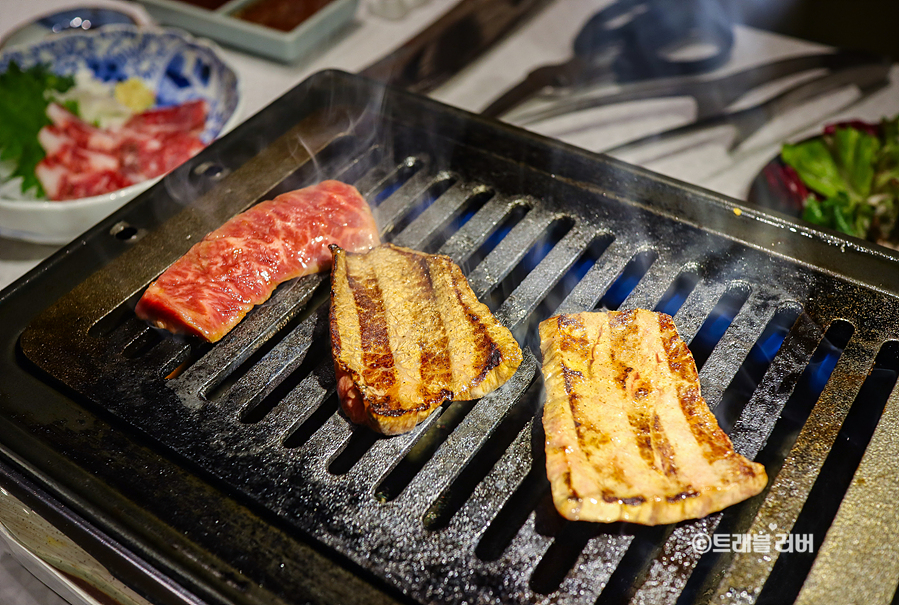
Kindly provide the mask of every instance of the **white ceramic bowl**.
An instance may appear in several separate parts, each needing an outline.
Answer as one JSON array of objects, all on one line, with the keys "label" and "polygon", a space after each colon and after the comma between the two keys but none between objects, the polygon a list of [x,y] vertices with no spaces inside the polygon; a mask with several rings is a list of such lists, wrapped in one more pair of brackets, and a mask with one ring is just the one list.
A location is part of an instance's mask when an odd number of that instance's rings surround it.
[{"label": "white ceramic bowl", "polygon": [[[205,129],[200,137],[207,144],[236,125],[240,119],[241,98],[237,73],[226,64],[215,43],[195,38],[179,30],[111,25],[95,31],[62,33],[31,44],[7,47],[0,55],[0,72],[5,71],[12,60],[24,69],[39,64],[48,64],[56,74],[69,75],[88,69],[100,81],[115,81],[138,76],[155,91],[158,105],[171,105],[198,98],[205,99],[209,106]],[[42,243],[61,244],[70,241],[157,181],[153,179],[104,195],[65,201],[43,201],[0,199],[0,236]]]}]

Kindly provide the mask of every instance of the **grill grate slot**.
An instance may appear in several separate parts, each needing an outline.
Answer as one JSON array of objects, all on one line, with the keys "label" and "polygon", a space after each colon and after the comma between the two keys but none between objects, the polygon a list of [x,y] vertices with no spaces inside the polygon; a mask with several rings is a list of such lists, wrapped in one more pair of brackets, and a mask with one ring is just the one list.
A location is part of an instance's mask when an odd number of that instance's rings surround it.
[{"label": "grill grate slot", "polygon": [[355,427],[345,446],[342,450],[331,462],[328,467],[328,472],[335,475],[344,475],[350,472],[354,465],[374,446],[376,442],[384,438],[364,427]]},{"label": "grill grate slot", "polygon": [[524,397],[537,371],[537,360],[528,351],[524,351],[522,364],[514,376],[502,387],[480,399],[459,425],[439,447],[437,451],[395,500],[399,505],[413,509],[417,515],[426,516],[425,510],[431,508],[431,517],[438,512],[439,506],[435,507],[433,501],[440,494],[451,490],[453,481],[462,474],[466,465],[475,464],[472,459],[480,453],[496,432],[501,424]]},{"label": "grill grate slot", "polygon": [[655,527],[639,527],[634,530],[634,538],[629,545],[627,551],[620,561],[596,603],[600,605],[615,603],[641,602],[633,598],[649,572],[651,563],[661,550],[661,545],[669,529],[663,526]]},{"label": "grill grate slot", "polygon": [[[469,560],[475,562],[474,545],[490,524],[499,521],[497,514],[508,501],[511,494],[522,482],[534,463],[533,452],[535,443],[540,445],[539,436],[542,431],[539,423],[532,420],[520,431],[504,454],[487,474],[483,481],[474,488],[469,499],[460,507],[458,513],[453,516],[442,533],[468,540],[475,538],[466,547],[471,553]],[[506,579],[508,594],[515,594],[523,589],[522,597],[530,601],[534,600],[527,587],[528,580],[540,558],[551,543],[552,528],[561,526],[561,519],[556,515],[538,515],[536,511],[530,515],[522,530],[517,533],[509,546],[497,560],[485,563],[485,571],[493,574],[504,569],[515,569],[517,574]],[[496,598],[501,602],[503,596],[501,592]],[[533,358],[526,353],[526,358]]]},{"label": "grill grate slot", "polygon": [[[394,233],[401,233],[424,212],[457,181],[456,177],[446,174],[439,177],[431,184],[421,198],[405,209],[396,220],[393,227]],[[427,224],[429,221],[424,220],[423,223]]]},{"label": "grill grate slot", "polygon": [[[558,277],[557,263],[550,259],[545,266],[539,267],[555,250],[559,250],[558,254],[566,254],[559,245],[572,229],[574,222],[570,217],[555,218],[545,228],[543,232],[505,276],[502,280],[489,286],[483,301],[494,313],[502,306],[508,307],[514,304],[515,290],[529,290],[528,286],[522,283],[530,279],[542,285],[548,283],[544,275],[539,275],[541,268],[543,273],[550,272],[552,281]],[[504,309],[503,319],[514,317],[522,318],[527,315],[527,311],[523,309],[517,313]],[[503,322],[508,326],[518,322],[507,320]],[[542,298],[540,294],[532,295],[528,298]]]},{"label": "grill grate slot", "polygon": [[801,430],[829,380],[851,336],[853,329],[851,325],[845,322],[836,322],[828,330],[802,375],[799,383],[785,406],[765,448],[759,453],[757,460],[765,464],[766,469],[771,477],[775,476],[792,448]]},{"label": "grill grate slot", "polygon": [[[316,407],[310,408],[307,414],[298,419],[294,419],[294,424],[288,431],[288,437],[283,441],[283,446],[290,449],[299,448],[306,444],[315,432],[324,426],[325,422],[337,413],[338,401],[336,392],[322,402]],[[301,401],[306,399],[296,397]]]},{"label": "grill grate slot", "polygon": [[[374,146],[362,151],[359,155],[351,155],[344,158],[349,160],[349,163],[340,170],[331,170],[326,167],[322,167],[316,174],[334,174],[336,179],[349,183],[356,183],[360,191],[363,191],[364,181],[366,175],[371,173],[376,165],[383,160],[383,148],[379,146]],[[288,179],[279,186],[286,191],[289,191],[300,187],[294,186]]]},{"label": "grill grate slot", "polygon": [[392,196],[423,168],[425,164],[420,158],[408,157],[398,166],[391,164],[374,170],[357,182],[357,188],[370,203],[373,208],[379,207],[384,201]]},{"label": "grill grate slot", "polygon": [[[520,434],[533,417],[539,405],[540,381],[534,381],[520,399],[514,402],[508,402],[513,404],[489,437],[471,457],[467,462],[466,472],[457,476],[451,485],[446,488],[437,501],[430,506],[424,517],[424,524],[427,529],[434,530],[446,527],[450,520],[463,506],[469,499],[472,493],[507,450],[516,436]],[[528,355],[529,365],[536,369],[536,360],[532,360],[532,356]]]},{"label": "grill grate slot", "polygon": [[681,307],[698,283],[700,278],[699,271],[693,267],[680,273],[654,308],[654,311],[664,313],[673,316],[677,314]]},{"label": "grill grate slot", "polygon": [[[678,276],[683,274],[685,265],[694,267],[695,263],[691,257],[684,258],[679,255],[669,255],[668,251],[660,249],[665,253],[661,255],[654,249],[644,251],[650,255],[644,261],[650,264],[648,268],[639,279],[635,286],[626,297],[620,308],[633,309],[652,309],[664,295],[666,285],[673,286]],[[654,253],[656,258],[651,258]]]},{"label": "grill grate slot", "polygon": [[[797,601],[800,605],[827,602],[895,603],[897,598],[897,559],[893,548],[897,541],[896,510],[897,500],[890,495],[896,491],[896,482],[879,479],[893,476],[892,468],[896,461],[897,409],[899,390],[894,388],[888,400],[856,472],[823,543],[815,545],[817,556]],[[859,566],[858,559],[862,559],[865,565]],[[881,512],[887,516],[878,517]]]},{"label": "grill grate slot", "polygon": [[[854,366],[869,355],[863,353],[860,341],[856,339],[846,344],[853,332],[853,327],[845,321],[836,321],[829,329],[811,362],[765,447],[758,456],[758,460],[766,465],[770,476],[768,496],[748,531],[754,533],[773,531],[789,534],[799,513],[799,506],[785,507],[775,511],[771,505],[788,489],[794,503],[805,502],[839,428],[831,422],[823,422],[822,414],[832,420],[835,414],[841,422],[861,385],[861,377],[855,374]],[[742,553],[734,555],[734,562],[737,566],[725,574],[718,588],[718,593],[725,593],[741,586],[747,579],[762,580],[768,576],[778,557],[775,551],[767,560],[744,563]],[[788,452],[797,448],[807,453],[802,457],[788,456]],[[810,449],[806,443],[812,439],[817,447]]]},{"label": "grill grate slot", "polygon": [[638,253],[630,260],[619,275],[596,305],[595,309],[615,311],[619,309],[622,304],[634,290],[639,282],[659,256],[655,250],[647,250]]},{"label": "grill grate slot", "polygon": [[721,401],[713,410],[722,429],[728,433],[767,372],[780,349],[788,332],[800,314],[800,309],[793,304],[786,308],[778,310],[752,348],[722,396]]},{"label": "grill grate slot", "polygon": [[440,224],[438,230],[426,239],[422,239],[420,249],[429,253],[435,253],[442,250],[451,236],[460,230],[482,210],[495,194],[492,190],[478,186],[473,188],[471,194],[466,196],[462,205],[454,208],[454,213],[446,213],[442,215],[450,218],[448,222]]},{"label": "grill grate slot", "polygon": [[573,569],[590,541],[600,534],[605,529],[599,524],[584,522],[567,522],[555,533],[552,543],[543,555],[530,577],[529,588],[539,595],[550,595],[558,591],[567,574]]},{"label": "grill grate slot", "polygon": [[110,339],[110,347],[119,351],[124,347],[120,344],[123,338],[127,338],[121,333],[146,328],[146,324],[136,319],[134,315],[133,310],[140,297],[140,292],[133,295],[126,301],[94,322],[88,330],[88,335],[97,338],[114,336]]},{"label": "grill grate slot", "polygon": [[[455,232],[453,218],[478,203],[480,187],[466,184],[454,184],[454,178],[447,175],[439,175],[428,191],[425,200],[427,207],[418,215],[413,223],[401,229],[393,240],[394,244],[420,250],[424,243],[442,233],[450,234]],[[481,202],[481,207],[489,199],[489,195]]]},{"label": "grill grate slot", "polygon": [[377,438],[371,448],[364,452],[357,463],[347,473],[360,485],[364,485],[367,493],[374,494],[376,500],[378,487],[403,459],[408,456],[414,445],[422,440],[422,435],[428,434],[433,428],[443,422],[443,416],[449,408],[458,404],[445,403],[442,409],[436,411],[416,427],[414,431],[399,438]]},{"label": "grill grate slot", "polygon": [[[595,308],[602,296],[621,272],[623,267],[635,253],[633,244],[624,239],[613,239],[599,259],[574,288],[558,311],[563,312],[576,312]],[[613,232],[612,237],[616,237]]]},{"label": "grill grate slot", "polygon": [[183,400],[188,401],[195,395],[205,399],[224,381],[240,367],[275,334],[302,311],[305,305],[311,298],[322,280],[320,276],[314,275],[296,279],[281,285],[267,302],[251,311],[242,322],[204,355],[178,377],[172,380],[172,386],[181,394]]},{"label": "grill grate slot", "polygon": [[[844,322],[835,322],[821,339],[784,407],[782,417],[777,422],[767,444],[755,457],[756,461],[764,463],[769,476],[769,487],[762,495],[745,502],[724,514],[715,515],[716,519],[707,518],[702,530],[709,534],[716,533],[728,536],[734,534],[759,533],[759,528],[749,526],[759,506],[764,506],[762,498],[770,502],[770,489],[778,479],[778,472],[783,461],[793,446],[797,429],[823,389],[822,380],[826,382],[852,333],[852,328]],[[708,552],[704,556],[699,569],[705,574],[694,574],[688,585],[686,576],[678,576],[685,585],[685,594],[702,593],[714,588],[727,566],[732,563],[731,556],[738,559],[742,554]],[[736,448],[741,452],[739,420],[732,436]],[[764,533],[770,533],[769,523],[775,521],[769,520],[764,523]],[[684,543],[686,535],[672,537]],[[692,570],[691,561],[685,568]],[[746,417],[745,411],[740,420]],[[720,585],[727,583],[725,578]],[[759,523],[757,516],[755,524]]]},{"label": "grill grate slot", "polygon": [[[318,312],[296,327],[255,365],[228,393],[228,401],[226,407],[230,410],[240,410],[240,422],[252,424],[260,421],[270,412],[320,364],[320,360],[330,354],[322,340],[325,314],[323,305]],[[316,325],[321,326],[317,333],[318,338],[312,339]]]},{"label": "grill grate slot", "polygon": [[[312,460],[315,466],[326,472],[328,467],[335,458],[341,454],[352,437],[353,427],[343,418],[339,414],[335,413],[324,422],[320,429],[310,436],[302,450],[303,459]],[[322,398],[331,392],[322,390]],[[320,470],[316,469],[318,474]]]},{"label": "grill grate slot", "polygon": [[701,371],[705,363],[733,321],[739,311],[750,295],[750,290],[744,283],[731,288],[724,294],[703,323],[699,331],[689,343],[697,368]]},{"label": "grill grate slot", "polygon": [[[544,234],[549,233],[561,239],[562,235],[556,230],[563,229],[566,233],[570,226],[570,222],[557,222],[561,220],[553,213],[538,210],[529,213],[508,232],[482,261],[476,265],[468,276],[468,280],[475,294],[484,302],[493,309],[497,308],[504,297],[501,291],[497,297],[488,297],[506,278],[534,247],[543,240]],[[502,233],[498,231],[493,235]],[[556,228],[552,229],[555,222]]]},{"label": "grill grate slot", "polygon": [[446,441],[448,437],[461,423],[476,404],[476,400],[455,402],[447,406],[440,415],[439,421],[435,422],[423,433],[418,441],[409,452],[378,486],[376,490],[376,496],[379,501],[387,502],[396,498],[433,456],[440,446]]},{"label": "grill grate slot", "polygon": [[[558,242],[543,259],[530,261],[527,256],[519,263],[519,267],[526,262],[540,262],[513,290],[506,298],[496,313],[497,318],[510,328],[521,344],[527,344],[529,328],[536,329],[538,316],[533,313],[550,294],[555,285],[561,283],[565,273],[575,265],[580,257],[589,252],[589,245],[592,235],[579,230],[573,230]],[[504,289],[508,286],[500,285],[497,290]]]},{"label": "grill grate slot", "polygon": [[707,273],[700,281],[696,288],[692,291],[674,318],[681,338],[688,343],[692,342],[704,323],[712,314],[715,308],[722,298],[732,287],[732,281],[727,274]]},{"label": "grill grate slot", "polygon": [[127,359],[134,359],[144,355],[163,340],[163,336],[158,331],[150,329],[143,325],[143,329],[123,348],[122,355]]},{"label": "grill grate slot", "polygon": [[496,247],[526,216],[532,207],[524,203],[507,203],[501,196],[489,202],[475,216],[473,220],[467,223],[441,247],[442,253],[449,255],[461,268],[466,275],[470,275],[472,270],[479,265]]},{"label": "grill grate slot", "polygon": [[500,510],[493,522],[487,528],[477,546],[475,553],[481,561],[494,561],[498,560],[538,506],[545,512],[553,509],[549,484],[545,470],[545,457],[541,448],[534,448],[534,458],[530,471]]},{"label": "grill grate slot", "polygon": [[384,190],[381,195],[377,196],[375,204],[372,210],[378,225],[384,235],[385,240],[390,241],[396,232],[396,225],[409,210],[416,201],[425,199],[428,191],[434,184],[434,178],[429,169],[429,161],[425,159],[418,159],[406,161],[414,166],[414,172],[406,179],[398,183],[395,189],[390,189],[390,194],[385,197],[381,197],[389,190]]},{"label": "grill grate slot", "polygon": [[[299,301],[291,311],[291,316],[276,332],[260,337],[262,341],[253,352],[226,376],[219,375],[216,382],[205,390],[203,396],[208,401],[215,402],[226,397],[228,408],[237,409],[254,406],[261,398],[265,397],[284,375],[302,361],[306,353],[316,325],[322,324],[324,307],[320,307],[322,299],[327,295],[327,283],[319,279],[316,290],[307,296],[314,302],[307,304]],[[318,337],[324,333],[319,327]]]},{"label": "grill grate slot", "polygon": [[[776,312],[776,308],[771,306],[767,296],[762,293],[743,290],[739,287],[728,292],[737,296],[728,301],[724,301],[726,305],[740,305],[738,310],[704,362],[700,371],[701,380],[708,386],[701,392],[714,413],[722,398],[725,386],[732,382],[740,367],[764,329]],[[690,345],[691,350],[696,341],[705,335],[701,329]],[[704,324],[714,319],[717,311],[713,312]],[[741,304],[740,300],[744,294],[748,294]],[[720,311],[720,303],[715,307]],[[722,298],[727,299],[728,295]]]},{"label": "grill grate slot", "polygon": [[156,377],[162,378],[177,374],[193,360],[201,356],[211,348],[207,345],[189,345],[179,339],[165,337],[154,346],[135,359],[136,363],[146,364],[147,367],[152,368],[156,371]]},{"label": "grill grate slot", "polygon": [[[529,325],[534,326],[565,309],[565,301],[583,278],[595,265],[613,240],[609,234],[601,234],[594,237],[553,287],[541,300],[529,319]],[[521,325],[515,335],[521,344],[530,348],[536,353],[540,352],[539,335],[535,329],[527,330],[525,325]]]}]

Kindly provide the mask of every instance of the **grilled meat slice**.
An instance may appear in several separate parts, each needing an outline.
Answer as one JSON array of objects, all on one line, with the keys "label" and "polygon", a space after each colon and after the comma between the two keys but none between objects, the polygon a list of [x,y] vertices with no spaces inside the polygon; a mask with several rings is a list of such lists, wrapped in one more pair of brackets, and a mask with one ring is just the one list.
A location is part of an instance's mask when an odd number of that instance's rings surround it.
[{"label": "grilled meat slice", "polygon": [[522,360],[521,350],[509,330],[497,322],[487,307],[478,301],[459,267],[448,256],[427,254],[387,244],[363,254],[351,254],[336,246],[331,247],[334,258],[331,287],[330,330],[341,406],[350,419],[385,434],[397,434],[410,431],[446,400],[470,400],[483,396],[501,385],[514,374]]},{"label": "grilled meat slice", "polygon": [[555,316],[542,322],[539,328],[547,397],[543,419],[546,437],[546,465],[556,508],[567,519],[607,522],[624,521],[655,525],[702,517],[759,493],[768,482],[764,467],[737,454],[700,394],[698,374],[691,353],[678,334],[670,316],[641,310],[621,312],[595,312]]},{"label": "grilled meat slice", "polygon": [[367,250],[380,243],[377,227],[368,204],[354,187],[337,181],[324,181],[314,186],[282,194],[271,200],[262,202],[235,216],[195,245],[148,287],[136,307],[136,314],[156,326],[177,333],[197,335],[211,342],[221,339],[255,306],[267,300],[279,284],[290,279],[329,269],[332,257],[327,245],[335,243],[354,251]]}]

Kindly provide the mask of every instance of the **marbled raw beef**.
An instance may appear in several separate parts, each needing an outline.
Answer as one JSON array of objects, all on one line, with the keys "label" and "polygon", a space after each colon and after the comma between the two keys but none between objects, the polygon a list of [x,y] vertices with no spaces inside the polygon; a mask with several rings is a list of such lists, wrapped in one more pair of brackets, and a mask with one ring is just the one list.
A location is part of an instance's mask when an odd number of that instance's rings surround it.
[{"label": "marbled raw beef", "polygon": [[149,286],[135,308],[137,315],[156,326],[172,332],[197,335],[211,342],[217,341],[230,331],[252,308],[268,299],[278,284],[290,279],[328,269],[331,265],[330,243],[352,251],[368,250],[379,243],[378,230],[368,204],[353,186],[329,179],[314,186],[282,194],[271,200],[262,202],[234,217],[196,244]]}]

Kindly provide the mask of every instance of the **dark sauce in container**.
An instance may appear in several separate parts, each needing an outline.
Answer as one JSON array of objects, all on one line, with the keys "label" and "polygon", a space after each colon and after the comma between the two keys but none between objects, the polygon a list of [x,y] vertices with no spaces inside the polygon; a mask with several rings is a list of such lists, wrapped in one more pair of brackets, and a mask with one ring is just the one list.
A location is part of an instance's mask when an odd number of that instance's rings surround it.
[{"label": "dark sauce in container", "polygon": [[[240,19],[262,25],[285,32],[292,30],[319,10],[331,2],[331,0],[258,0],[234,12],[233,16]],[[218,0],[190,0],[193,1],[209,1],[214,2]]]},{"label": "dark sauce in container", "polygon": [[225,4],[229,0],[178,0],[181,2],[199,7],[210,10],[214,10],[220,7]]}]

